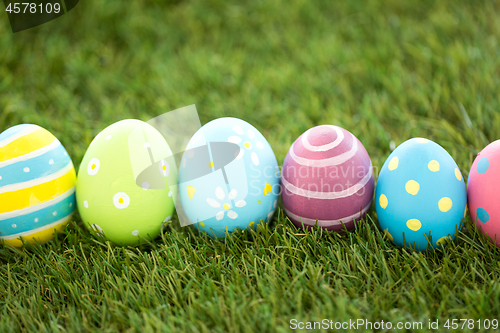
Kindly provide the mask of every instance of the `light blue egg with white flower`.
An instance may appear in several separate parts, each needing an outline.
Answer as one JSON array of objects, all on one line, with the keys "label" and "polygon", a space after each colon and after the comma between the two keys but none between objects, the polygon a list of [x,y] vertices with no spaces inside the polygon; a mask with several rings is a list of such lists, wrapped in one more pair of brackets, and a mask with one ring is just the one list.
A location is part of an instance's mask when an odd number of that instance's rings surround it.
[{"label": "light blue egg with white flower", "polygon": [[207,232],[210,236],[219,238],[238,229],[255,228],[259,222],[268,223],[272,218],[278,203],[280,176],[279,168],[274,152],[265,138],[257,129],[245,121],[234,118],[219,118],[206,124],[192,137],[182,158],[179,173],[179,195],[183,213],[187,218],[198,230]]}]

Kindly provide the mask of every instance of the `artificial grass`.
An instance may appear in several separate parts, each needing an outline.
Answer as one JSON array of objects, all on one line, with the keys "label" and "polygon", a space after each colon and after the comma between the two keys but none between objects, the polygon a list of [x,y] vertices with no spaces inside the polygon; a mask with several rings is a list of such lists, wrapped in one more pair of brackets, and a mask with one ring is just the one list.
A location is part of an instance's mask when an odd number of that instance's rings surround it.
[{"label": "artificial grass", "polygon": [[[45,25],[12,35],[5,13],[0,23],[0,131],[20,123],[36,123],[59,137],[77,167],[94,135],[113,122],[127,118],[149,119],[170,110],[196,103],[203,124],[222,115],[244,119],[259,129],[268,140],[281,164],[291,143],[306,129],[318,124],[337,124],[354,133],[367,149],[378,171],[394,146],[414,136],[427,137],[442,145],[455,159],[465,178],[476,154],[491,141],[500,137],[499,56],[500,23],[496,1],[369,1],[361,2],[301,1],[154,1],[120,2],[88,0],[80,2],[71,12]],[[340,322],[361,318],[374,321],[412,322],[440,321],[440,330],[447,319],[496,319],[500,313],[499,250],[487,242],[468,218],[456,241],[443,250],[420,253],[395,247],[378,229],[374,209],[353,233],[297,230],[279,208],[272,224],[253,232],[236,233],[221,243],[172,222],[158,240],[135,248],[121,248],[96,241],[83,227],[78,215],[54,241],[39,247],[29,246],[21,250],[0,248],[0,331],[144,331],[245,332],[290,331],[290,320],[317,321],[325,318]]]}]

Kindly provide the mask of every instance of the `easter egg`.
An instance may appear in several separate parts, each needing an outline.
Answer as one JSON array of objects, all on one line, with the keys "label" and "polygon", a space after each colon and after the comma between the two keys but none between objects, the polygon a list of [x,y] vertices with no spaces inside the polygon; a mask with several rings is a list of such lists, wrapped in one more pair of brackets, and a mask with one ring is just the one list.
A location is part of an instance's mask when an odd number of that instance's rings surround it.
[{"label": "easter egg", "polygon": [[[155,128],[144,122],[137,120],[123,120],[106,128],[96,136],[84,156],[78,174],[76,194],[78,208],[84,224],[96,237],[106,239],[118,245],[126,246],[139,244],[141,238],[152,240],[160,234],[163,222],[170,219],[174,209],[173,194],[169,187],[169,177],[175,170],[175,164],[165,160],[172,153],[164,138]],[[144,170],[150,172],[149,177],[153,180],[141,179]]]},{"label": "easter egg", "polygon": [[421,251],[425,251],[432,240],[432,247],[439,247],[445,245],[448,240],[454,239],[463,218],[467,202],[467,198],[465,184],[457,164],[445,149],[430,140],[422,138],[414,138],[404,142],[393,151],[385,162],[380,172],[377,184],[375,197],[376,203],[376,210],[381,229],[385,231],[389,239],[399,246],[406,246]]},{"label": "easter egg", "polygon": [[187,218],[198,230],[203,231],[212,237],[221,238],[237,229],[256,228],[258,223],[266,223],[270,221],[278,203],[280,173],[276,158],[272,149],[262,134],[253,126],[242,120],[234,118],[219,118],[206,124],[192,137],[182,158],[179,173],[179,195],[183,210]]},{"label": "easter egg", "polygon": [[467,191],[469,210],[472,221],[477,225],[478,229],[484,233],[490,240],[495,241],[496,237],[496,245],[500,247],[500,207],[497,200],[500,191],[498,187],[500,179],[500,140],[497,140],[484,148],[478,155],[474,161],[469,174]]},{"label": "easter egg", "polygon": [[329,230],[337,231],[344,228],[351,229],[355,227],[355,223],[361,219],[370,207],[373,199],[374,181],[372,164],[369,156],[361,142],[350,132],[340,127],[331,125],[322,125],[310,129],[301,135],[291,146],[284,160],[282,182],[283,191],[282,198],[286,214],[297,227],[312,227],[316,225]]},{"label": "easter egg", "polygon": [[56,137],[46,130],[36,125],[24,124],[12,127],[0,134],[0,238],[8,244],[17,247],[22,247],[23,241],[35,244],[41,244],[53,238],[54,232],[62,230],[71,218],[75,208],[75,188],[76,176],[72,162],[65,149]]}]

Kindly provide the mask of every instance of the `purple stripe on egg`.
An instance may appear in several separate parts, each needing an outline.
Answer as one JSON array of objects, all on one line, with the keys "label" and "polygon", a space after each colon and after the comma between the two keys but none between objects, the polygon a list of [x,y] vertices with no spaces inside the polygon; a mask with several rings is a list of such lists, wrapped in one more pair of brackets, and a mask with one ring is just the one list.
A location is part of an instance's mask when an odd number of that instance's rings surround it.
[{"label": "purple stripe on egg", "polygon": [[371,202],[374,185],[374,181],[370,181],[359,191],[351,196],[335,199],[318,199],[306,197],[290,193],[286,188],[283,188],[282,199],[285,207],[291,207],[295,213],[301,216],[316,219],[322,219],[326,220],[339,219],[353,214],[363,208],[364,208]]},{"label": "purple stripe on egg", "polygon": [[[282,179],[282,185],[284,186],[284,190],[294,194],[309,198],[322,199],[335,199],[348,197],[360,191],[366,184],[372,180],[373,176],[371,165],[370,167],[365,175],[361,180],[354,184],[348,184],[344,187],[342,184],[336,183],[331,184],[327,183],[323,183],[323,179],[321,179],[322,184],[308,183],[306,187],[296,186],[288,182],[284,176]],[[327,191],[323,190],[327,189]]]},{"label": "purple stripe on egg", "polygon": [[[349,132],[339,128],[339,130],[342,134],[342,139],[338,144],[332,145],[338,138],[335,130],[328,126],[318,126],[321,127],[319,134],[315,127],[314,128],[303,134],[293,143],[293,154],[297,157],[310,160],[323,160],[345,154],[355,149],[360,146],[359,141]],[[319,150],[312,150],[308,148],[309,146],[320,148]],[[324,140],[328,138],[333,141],[329,143]],[[321,150],[326,147],[331,149]],[[305,140],[308,144],[304,145]],[[355,145],[354,141],[357,141]]]},{"label": "purple stripe on egg", "polygon": [[325,227],[331,227],[340,226],[353,223],[358,221],[363,218],[366,213],[370,207],[372,202],[370,202],[367,206],[363,208],[358,212],[351,215],[339,219],[331,220],[312,219],[306,217],[302,217],[292,212],[287,209],[285,211],[289,218],[293,220],[294,224],[296,222],[299,224],[303,223],[305,225],[313,226],[317,224],[318,226]]},{"label": "purple stripe on egg", "polygon": [[359,140],[351,133],[337,126],[324,125],[310,129],[300,136],[292,145],[285,159],[282,174],[282,196],[284,207],[290,218],[296,225],[301,226],[300,217],[305,224],[314,225],[317,219],[323,222],[317,224],[332,231],[342,229],[339,220],[347,220],[346,227],[350,228],[354,227],[354,222],[348,220],[359,218],[370,208],[373,196],[374,185],[373,168],[368,154]]}]

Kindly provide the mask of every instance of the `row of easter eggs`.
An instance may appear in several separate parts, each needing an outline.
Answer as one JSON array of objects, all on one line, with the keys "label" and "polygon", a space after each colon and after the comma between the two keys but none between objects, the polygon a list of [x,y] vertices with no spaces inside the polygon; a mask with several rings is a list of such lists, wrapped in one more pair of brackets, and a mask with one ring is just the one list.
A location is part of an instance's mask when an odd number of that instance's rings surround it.
[{"label": "row of easter eggs", "polygon": [[0,134],[0,238],[12,246],[21,247],[23,242],[42,243],[48,240],[69,221],[77,206],[84,224],[96,237],[109,240],[118,245],[135,245],[142,238],[153,239],[158,236],[164,222],[170,221],[176,206],[179,217],[213,237],[222,237],[238,228],[256,228],[257,224],[270,222],[281,194],[285,213],[296,226],[311,227],[318,226],[329,230],[352,229],[371,206],[375,190],[375,206],[380,226],[395,244],[425,250],[430,245],[438,247],[453,239],[467,211],[467,193],[471,217],[482,231],[494,239],[500,231],[500,216],[495,204],[495,183],[499,176],[500,141],[490,144],[477,157],[470,172],[467,192],[462,176],[454,160],[441,146],[427,139],[417,138],[406,141],[394,150],[381,169],[376,189],[370,157],[361,143],[353,134],[337,126],[325,125],[311,128],[299,137],[290,148],[280,172],[273,150],[260,132],[248,123],[236,118],[219,118],[205,125],[192,137],[178,166],[164,137],[151,125],[137,120],[124,120],[107,127],[95,137],[83,158],[77,178],[72,162],[61,143],[49,132],[37,125],[17,125]]}]

